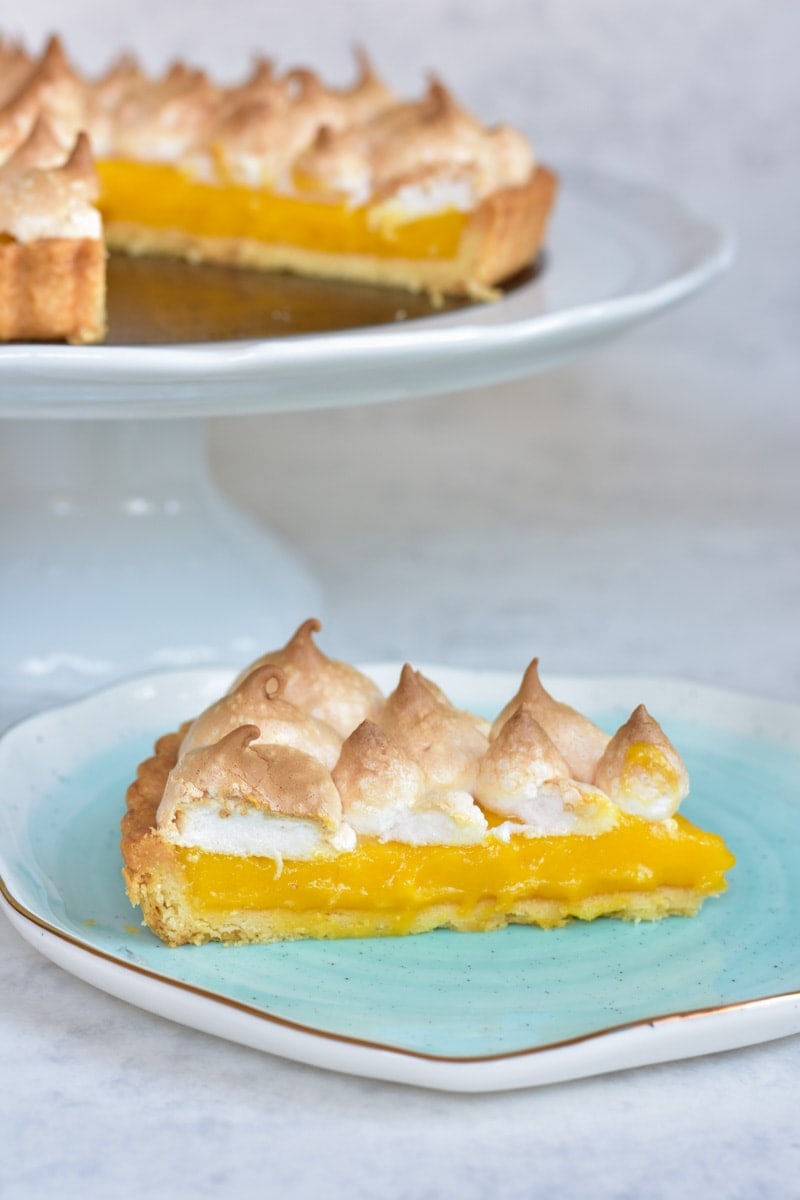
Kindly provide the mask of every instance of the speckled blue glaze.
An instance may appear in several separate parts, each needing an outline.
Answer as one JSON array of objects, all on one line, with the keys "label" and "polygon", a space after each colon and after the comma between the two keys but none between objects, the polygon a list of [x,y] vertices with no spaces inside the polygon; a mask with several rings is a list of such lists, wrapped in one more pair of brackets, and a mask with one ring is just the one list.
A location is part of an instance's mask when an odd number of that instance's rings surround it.
[{"label": "speckled blue glaze", "polygon": [[[698,918],[636,924],[602,921],[550,931],[519,927],[489,934],[459,934],[447,931],[402,938],[291,943],[250,947],[203,946],[169,950],[141,926],[124,893],[117,836],[121,799],[139,760],[146,756],[159,729],[150,730],[94,755],[62,777],[55,776],[31,811],[14,854],[12,891],[16,900],[54,927],[116,959],[315,1030],[445,1058],[496,1055],[552,1044],[633,1022],[800,990],[800,885],[796,864],[800,835],[799,750],[672,717],[667,728],[683,752],[692,777],[692,794],[683,811],[698,824],[721,833],[739,860],[724,897],[707,902]],[[594,715],[610,729],[627,714],[616,710]]]}]

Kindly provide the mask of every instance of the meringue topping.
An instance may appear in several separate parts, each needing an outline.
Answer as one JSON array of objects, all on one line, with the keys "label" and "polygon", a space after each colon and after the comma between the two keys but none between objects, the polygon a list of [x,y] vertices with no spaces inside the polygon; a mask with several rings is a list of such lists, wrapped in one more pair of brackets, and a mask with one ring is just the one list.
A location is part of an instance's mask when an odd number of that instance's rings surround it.
[{"label": "meringue topping", "polygon": [[280,668],[284,674],[281,698],[333,727],[344,739],[366,718],[375,718],[383,702],[382,692],[368,677],[352,665],[329,658],[317,647],[312,636],[322,628],[320,622],[312,618],[302,623],[284,647],[259,658],[238,676],[233,686],[237,688],[247,674],[266,663]]},{"label": "meringue topping", "polygon": [[491,738],[497,737],[506,722],[525,703],[531,713],[543,728],[565,759],[574,778],[579,781],[589,783],[594,781],[597,764],[609,741],[609,736],[589,719],[570,706],[554,699],[544,688],[539,677],[538,658],[534,658],[525,672],[518,692],[499,714],[492,727]]},{"label": "meringue topping", "polygon": [[459,106],[451,94],[438,80],[432,80],[425,96],[420,101],[392,104],[363,124],[335,129],[327,125],[321,127],[314,141],[296,163],[299,170],[310,177],[332,182],[335,186],[350,193],[352,202],[363,202],[366,197],[382,200],[416,184],[422,190],[434,180],[447,184],[463,181],[459,207],[472,208],[479,199],[500,187],[524,183],[535,164],[527,141],[506,126],[488,131]]},{"label": "meringue topping", "polygon": [[246,726],[233,730],[215,744],[188,751],[178,761],[168,777],[156,819],[160,835],[173,843],[225,853],[270,857],[280,861],[284,857],[303,859],[353,848],[356,839],[351,828],[342,821],[341,800],[328,770],[317,760],[291,746],[258,744],[258,726]]},{"label": "meringue topping", "polygon": [[42,57],[32,64],[30,71],[19,81],[15,91],[7,95],[0,109],[0,158],[5,158],[28,137],[38,118],[43,115],[48,121],[65,149],[74,145],[77,135],[87,130],[86,107],[86,86],[69,65],[59,39],[53,37],[48,42]]},{"label": "meringue topping", "polygon": [[180,754],[216,742],[232,730],[245,725],[254,725],[260,730],[254,744],[277,744],[291,746],[317,759],[330,770],[338,760],[342,739],[331,726],[285,700],[286,673],[272,663],[265,663],[246,675],[236,687],[209,707],[193,722],[182,743]]},{"label": "meringue topping", "polygon": [[488,746],[488,739],[479,727],[474,716],[453,706],[438,687],[409,665],[405,663],[396,689],[387,699],[377,719],[381,727],[405,753],[416,761],[434,786],[469,792],[473,791],[480,761]]},{"label": "meringue topping", "polygon": [[487,827],[486,818],[467,792],[436,787],[415,760],[403,752],[378,725],[366,720],[345,741],[339,761],[332,774],[341,798],[345,819],[359,835],[414,845],[431,844],[466,844],[482,841]]},{"label": "meringue topping", "polygon": [[599,788],[570,778],[570,769],[557,748],[533,715],[529,704],[523,703],[502,726],[481,762],[475,793],[477,800],[487,810],[523,823],[521,829],[515,824],[507,824],[493,830],[493,835],[507,838],[511,833],[522,832],[532,837],[572,834],[597,834],[613,827],[619,816],[618,809]]},{"label": "meringue topping", "polygon": [[88,140],[85,134],[79,134],[71,153],[65,155],[49,121],[40,117],[32,126],[28,134],[0,166],[0,231],[22,243],[44,238],[81,238],[100,239],[102,220],[93,202],[97,199],[98,185]]},{"label": "meringue topping", "polygon": [[657,721],[650,715],[644,705],[639,705],[610,741],[597,765],[595,781],[622,810],[657,821],[671,817],[689,793],[689,777],[684,763]]}]

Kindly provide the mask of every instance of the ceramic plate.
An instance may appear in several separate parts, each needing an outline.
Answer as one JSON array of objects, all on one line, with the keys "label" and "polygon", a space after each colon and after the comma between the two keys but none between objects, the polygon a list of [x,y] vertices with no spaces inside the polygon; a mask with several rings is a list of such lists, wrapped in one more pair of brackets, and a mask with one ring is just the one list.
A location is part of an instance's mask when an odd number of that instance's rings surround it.
[{"label": "ceramic plate", "polygon": [[541,371],[585,353],[700,290],[732,260],[731,239],[676,198],[661,190],[585,172],[562,170],[560,195],[549,235],[545,264],[530,282],[516,288],[497,303],[369,328],[275,338],[160,345],[106,345],[86,347],[18,345],[0,347],[0,416],[22,417],[207,415],[361,404],[429,395],[506,380]]},{"label": "ceramic plate", "polygon": [[[0,870],[4,908],[21,935],[66,970],[134,1004],[190,1026],[298,1061],[355,1074],[450,1090],[479,1091],[523,1087],[756,1043],[800,1031],[800,879],[796,866],[800,821],[800,709],[684,683],[653,679],[548,679],[556,693],[612,729],[643,699],[682,749],[694,783],[684,810],[698,824],[722,833],[738,859],[726,895],[706,903],[698,918],[637,924],[601,920],[550,931],[519,927],[488,934],[434,933],[403,938],[279,944],[268,946],[166,948],[144,928],[126,898],[121,881],[117,831],[127,785],[155,738],[207,704],[225,688],[231,674],[215,668],[144,676],[27,720],[10,730],[0,743]],[[517,687],[517,676],[424,668],[458,703],[491,715]],[[369,669],[383,687],[392,688],[399,668],[389,665]]]}]

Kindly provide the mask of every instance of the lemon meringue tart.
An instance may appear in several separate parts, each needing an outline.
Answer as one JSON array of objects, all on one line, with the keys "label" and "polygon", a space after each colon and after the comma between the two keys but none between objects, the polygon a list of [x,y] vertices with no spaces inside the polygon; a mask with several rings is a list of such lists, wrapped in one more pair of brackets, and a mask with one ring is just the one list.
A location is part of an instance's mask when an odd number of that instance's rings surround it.
[{"label": "lemon meringue tart", "polygon": [[[84,262],[89,252],[101,262],[103,245],[133,255],[155,255],[403,288],[436,296],[495,297],[502,282],[532,263],[541,248],[556,190],[556,176],[536,159],[527,139],[506,125],[488,128],[464,110],[437,79],[417,101],[400,100],[378,77],[362,53],[357,81],[345,90],[327,87],[309,70],[278,71],[261,59],[243,84],[221,87],[201,71],[177,63],[156,79],[125,58],[97,80],[87,80],[70,65],[57,39],[51,39],[40,59],[31,58],[19,47],[0,42],[0,226],[2,282],[0,336],[94,341],[103,337],[102,284],[92,286],[89,317],[82,297],[71,298],[66,283],[61,314],[37,310],[48,249],[56,250],[50,272],[56,288],[69,272],[66,249],[49,244],[69,242],[76,278],[97,273]],[[73,162],[68,182],[63,168],[83,136],[92,150],[81,141],[82,186]],[[37,217],[26,214],[22,196],[33,190]],[[38,121],[47,123],[47,148],[42,134],[30,144]]]},{"label": "lemon meringue tart", "polygon": [[163,736],[129,788],[122,826],[123,873],[130,902],[141,907],[145,924],[168,945],[411,934],[442,927],[483,932],[515,923],[552,927],[603,916],[637,920],[696,914],[706,898],[722,893],[734,859],[718,835],[702,831],[677,812],[689,789],[685,764],[655,719],[640,705],[612,736],[544,690],[534,659],[514,695],[493,722],[455,706],[435,683],[407,664],[388,697],[355,666],[328,658],[313,641],[320,623],[309,619],[285,646],[259,659],[212,705],[179,730]]}]

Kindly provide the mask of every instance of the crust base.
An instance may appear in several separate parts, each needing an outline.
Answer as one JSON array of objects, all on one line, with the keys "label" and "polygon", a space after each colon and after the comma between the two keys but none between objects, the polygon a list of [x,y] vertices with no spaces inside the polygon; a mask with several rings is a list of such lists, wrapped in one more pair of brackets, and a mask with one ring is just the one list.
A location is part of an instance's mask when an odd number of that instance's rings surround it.
[{"label": "crust base", "polygon": [[28,243],[0,241],[0,341],[19,341],[62,340],[75,344],[98,342],[105,336],[105,248],[101,242],[93,239],[50,238]]}]

